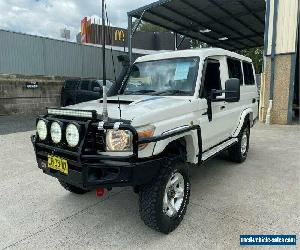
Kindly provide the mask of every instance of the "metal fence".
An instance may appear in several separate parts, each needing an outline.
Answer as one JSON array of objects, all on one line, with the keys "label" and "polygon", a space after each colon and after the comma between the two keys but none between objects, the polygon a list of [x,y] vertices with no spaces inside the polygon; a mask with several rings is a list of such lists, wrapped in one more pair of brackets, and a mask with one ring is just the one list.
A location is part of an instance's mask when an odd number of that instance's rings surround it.
[{"label": "metal fence", "polygon": [[[102,48],[89,45],[84,45],[70,42],[51,39],[47,38],[0,30],[0,73],[5,74],[15,74],[35,76],[37,75],[50,76],[71,77],[94,78],[102,79]],[[110,49],[107,49],[107,56],[106,61],[108,78],[114,79],[114,70],[112,56],[113,55],[115,63],[115,67],[117,74],[121,70],[121,66],[117,60],[117,56],[126,53],[119,51],[113,51],[112,54]],[[138,57],[137,53],[134,57]]]}]

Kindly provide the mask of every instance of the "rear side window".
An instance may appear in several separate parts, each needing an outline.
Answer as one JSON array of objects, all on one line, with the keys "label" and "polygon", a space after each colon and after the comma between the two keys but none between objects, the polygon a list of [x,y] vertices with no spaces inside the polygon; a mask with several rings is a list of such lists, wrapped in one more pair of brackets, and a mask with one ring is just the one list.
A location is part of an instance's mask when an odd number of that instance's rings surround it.
[{"label": "rear side window", "polygon": [[244,73],[245,85],[255,85],[255,81],[253,69],[252,64],[247,62],[243,62],[243,69]]},{"label": "rear side window", "polygon": [[228,66],[229,78],[236,78],[240,80],[240,83],[242,86],[243,82],[243,76],[242,72],[241,63],[239,60],[228,58],[227,61]]},{"label": "rear side window", "polygon": [[[112,87],[113,83],[112,81],[108,80],[106,82],[106,89],[110,89]],[[99,84],[100,82],[101,88],[103,85],[103,80],[98,80]]]},{"label": "rear side window", "polygon": [[78,81],[74,80],[69,80],[65,82],[65,89],[74,90],[77,88]]},{"label": "rear side window", "polygon": [[81,81],[80,89],[83,90],[87,90],[88,92],[89,88],[89,85],[90,81],[86,80],[82,80],[84,81]]}]

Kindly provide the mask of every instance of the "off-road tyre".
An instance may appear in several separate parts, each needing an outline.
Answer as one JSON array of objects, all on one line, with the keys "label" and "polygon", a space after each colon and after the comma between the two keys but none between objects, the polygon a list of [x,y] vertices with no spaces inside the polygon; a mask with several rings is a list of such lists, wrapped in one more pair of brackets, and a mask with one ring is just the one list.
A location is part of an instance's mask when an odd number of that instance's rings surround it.
[{"label": "off-road tyre", "polygon": [[[174,160],[166,159],[166,160],[157,177],[153,179],[151,183],[141,186],[139,194],[139,210],[141,218],[147,226],[155,230],[163,233],[168,234],[177,228],[183,219],[186,212],[189,201],[190,193],[190,184],[189,177],[188,168],[185,163],[180,160]],[[167,184],[172,176],[176,173],[180,173],[184,180],[184,193],[183,200],[180,207],[178,211],[175,215],[171,217],[167,215],[164,211],[163,206],[163,201]]]},{"label": "off-road tyre", "polygon": [[88,192],[88,191],[77,187],[67,183],[61,180],[59,180],[59,182],[63,188],[72,193],[73,193],[77,194],[82,195]]},{"label": "off-road tyre", "polygon": [[[250,134],[250,129],[249,124],[245,123],[240,132],[238,136],[238,142],[232,146],[228,149],[229,157],[230,160],[237,163],[241,163],[245,161],[247,157],[249,148]],[[243,137],[246,136],[247,136],[247,144],[245,149],[244,150],[242,149],[243,145]]]}]

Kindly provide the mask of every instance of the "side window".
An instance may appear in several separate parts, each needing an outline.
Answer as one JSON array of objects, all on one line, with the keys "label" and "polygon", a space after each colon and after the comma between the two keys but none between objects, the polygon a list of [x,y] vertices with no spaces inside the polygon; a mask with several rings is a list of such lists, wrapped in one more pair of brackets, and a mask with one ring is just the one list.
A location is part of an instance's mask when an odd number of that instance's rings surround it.
[{"label": "side window", "polygon": [[107,89],[110,89],[113,85],[114,83],[111,81],[107,81],[106,83]]},{"label": "side window", "polygon": [[98,82],[94,81],[92,81],[91,86],[91,90],[93,91],[95,87],[100,87],[101,90],[102,88],[102,87]]},{"label": "side window", "polygon": [[206,69],[205,69],[203,81],[200,96],[200,98],[207,98],[209,95],[212,89],[221,90],[222,90],[221,80],[220,73],[220,62],[217,60],[208,59],[206,65]]},{"label": "side window", "polygon": [[93,92],[94,88],[99,87],[100,87],[100,84],[98,82],[94,81],[92,81],[91,91],[92,90]]},{"label": "side window", "polygon": [[255,81],[253,69],[252,64],[247,62],[243,62],[243,69],[244,73],[245,85],[255,85]]},{"label": "side window", "polygon": [[240,83],[242,86],[243,82],[243,76],[242,72],[241,63],[240,61],[235,59],[227,58],[228,69],[229,77],[230,78],[236,78],[240,80]]},{"label": "side window", "polygon": [[81,81],[80,89],[83,90],[84,90],[88,91],[89,89],[89,85],[90,81],[86,80],[82,80],[84,81]]}]

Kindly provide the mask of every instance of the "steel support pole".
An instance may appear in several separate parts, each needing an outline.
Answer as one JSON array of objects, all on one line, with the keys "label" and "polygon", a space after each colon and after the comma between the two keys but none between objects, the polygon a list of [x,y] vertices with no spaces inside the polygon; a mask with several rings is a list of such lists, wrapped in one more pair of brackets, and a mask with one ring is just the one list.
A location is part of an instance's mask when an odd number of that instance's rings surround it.
[{"label": "steel support pole", "polygon": [[274,0],[274,6],[273,23],[273,27],[272,32],[273,30],[272,43],[271,62],[271,74],[270,85],[269,102],[269,106],[267,112],[266,119],[266,123],[268,126],[271,122],[271,112],[273,108],[274,89],[275,83],[275,60],[276,50],[277,30],[278,10],[278,0]]},{"label": "steel support pole", "polygon": [[128,16],[128,30],[127,32],[128,36],[127,40],[128,38],[128,53],[129,57],[130,65],[132,64],[132,18],[129,14]]}]

